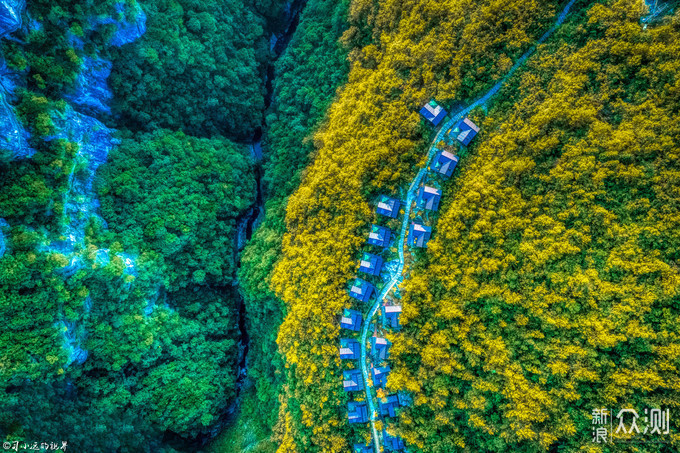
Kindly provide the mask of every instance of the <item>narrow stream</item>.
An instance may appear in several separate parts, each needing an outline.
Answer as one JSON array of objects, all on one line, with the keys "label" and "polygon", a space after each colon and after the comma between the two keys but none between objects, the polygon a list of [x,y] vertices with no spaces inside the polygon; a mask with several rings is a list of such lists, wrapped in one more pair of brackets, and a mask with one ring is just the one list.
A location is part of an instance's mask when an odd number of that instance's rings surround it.
[{"label": "narrow stream", "polygon": [[[254,171],[256,183],[256,202],[236,221],[236,229],[234,253],[234,260],[237,270],[241,265],[241,253],[264,216],[264,200],[262,182],[263,173],[262,160],[263,156],[261,146],[262,138],[266,134],[267,124],[263,113],[261,126],[256,129],[249,145],[254,165]],[[224,428],[235,421],[238,415],[240,407],[243,387],[248,374],[247,363],[250,339],[247,323],[247,315],[244,297],[240,289],[239,282],[235,278],[233,287],[238,297],[237,306],[238,313],[239,347],[238,372],[236,384],[236,395],[234,403],[228,408],[220,421],[213,429],[210,436],[200,439],[200,443],[203,447]],[[264,104],[265,113],[270,109],[274,96],[275,63],[285,51],[299,24],[299,17],[306,4],[306,0],[295,0],[288,4],[285,13],[285,21],[280,33],[271,35],[271,51],[273,56],[266,68],[264,82],[265,89]]]}]

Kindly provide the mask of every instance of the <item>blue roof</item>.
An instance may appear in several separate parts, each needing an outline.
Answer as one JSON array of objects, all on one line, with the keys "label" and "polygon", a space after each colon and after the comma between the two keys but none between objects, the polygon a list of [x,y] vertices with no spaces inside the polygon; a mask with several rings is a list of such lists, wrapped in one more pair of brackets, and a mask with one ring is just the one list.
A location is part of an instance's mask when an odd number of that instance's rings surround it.
[{"label": "blue roof", "polygon": [[391,344],[387,339],[378,337],[371,337],[370,341],[371,347],[371,351],[376,361],[379,361],[387,359],[389,355],[389,348]]},{"label": "blue roof", "polygon": [[353,453],[374,453],[372,447],[370,446],[359,444],[354,444],[353,449]]},{"label": "blue roof", "polygon": [[404,449],[404,444],[403,440],[399,437],[390,435],[383,429],[383,439],[385,448],[385,452],[400,451]]},{"label": "blue roof", "polygon": [[431,101],[421,108],[420,113],[423,117],[429,121],[436,127],[446,115],[448,113],[432,99]]},{"label": "blue roof", "polygon": [[458,157],[447,151],[443,150],[437,153],[433,161],[431,168],[436,172],[447,178],[451,176],[458,162]]},{"label": "blue roof", "polygon": [[341,327],[351,330],[356,331],[360,331],[361,327],[362,315],[357,311],[349,309],[344,309],[341,318]]},{"label": "blue roof", "polygon": [[371,296],[375,290],[375,287],[370,283],[362,279],[358,278],[352,283],[350,290],[350,296],[362,302],[368,302]]},{"label": "blue roof", "polygon": [[360,344],[357,340],[342,338],[344,339],[340,339],[340,359],[346,359],[355,360],[360,358]]},{"label": "blue roof", "polygon": [[479,127],[468,118],[467,117],[462,120],[458,122],[454,128],[449,131],[449,135],[451,135],[457,139],[461,143],[466,146],[469,144],[479,131]]},{"label": "blue roof", "polygon": [[399,200],[382,195],[378,200],[377,213],[391,218],[395,218],[398,216],[400,204]]},{"label": "blue roof", "polygon": [[441,190],[431,187],[427,186],[421,186],[418,193],[417,203],[418,207],[428,210],[437,211],[442,193]]},{"label": "blue roof", "polygon": [[349,423],[364,423],[369,421],[368,415],[368,411],[366,403],[362,402],[348,402],[348,417]]},{"label": "blue roof", "polygon": [[363,389],[363,381],[362,374],[361,370],[357,369],[350,370],[343,371],[343,387],[346,392],[353,391],[359,391]]},{"label": "blue roof", "polygon": [[390,366],[385,366],[383,367],[377,367],[372,369],[372,376],[374,387],[378,388],[383,386],[387,383],[387,378],[390,372]]},{"label": "blue roof", "polygon": [[390,395],[386,398],[379,400],[380,415],[384,417],[396,417],[396,411],[399,407],[399,401],[397,395]]},{"label": "blue roof", "polygon": [[412,222],[409,230],[408,245],[411,247],[426,247],[431,235],[431,228],[416,222]]},{"label": "blue roof", "polygon": [[389,229],[385,227],[379,226],[375,224],[371,226],[371,230],[369,234],[368,243],[374,245],[382,247],[386,247],[389,245],[391,233]]},{"label": "blue roof", "polygon": [[399,318],[401,311],[401,306],[395,305],[388,306],[382,306],[381,309],[383,315],[384,321],[385,326],[398,330],[400,327]]},{"label": "blue roof", "polygon": [[379,276],[382,269],[383,260],[380,256],[369,253],[363,253],[360,263],[359,271],[370,275]]}]

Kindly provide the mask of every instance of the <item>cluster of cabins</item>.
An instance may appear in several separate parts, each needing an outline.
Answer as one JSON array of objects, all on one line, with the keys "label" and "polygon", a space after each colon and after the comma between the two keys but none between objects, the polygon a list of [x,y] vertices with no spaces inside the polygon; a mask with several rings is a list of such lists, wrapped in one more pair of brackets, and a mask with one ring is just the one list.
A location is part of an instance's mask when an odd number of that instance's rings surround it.
[{"label": "cluster of cabins", "polygon": [[[379,277],[383,269],[384,261],[380,255],[364,251],[359,262],[359,272],[369,277]],[[368,303],[377,293],[375,286],[363,278],[357,278],[350,284],[349,295],[360,303]],[[388,358],[390,343],[386,338],[378,336],[376,332],[370,339],[372,364],[381,364]],[[378,407],[381,417],[396,417],[398,408],[407,403],[406,396],[394,394],[378,401]],[[378,225],[372,225],[368,235],[367,244],[384,249],[389,246],[393,235],[389,228]],[[357,367],[343,372],[343,387],[346,392],[357,392],[366,389],[361,369]],[[370,421],[369,407],[366,401],[350,401],[348,405],[348,423],[366,423]],[[383,196],[378,199],[376,213],[391,219],[397,219],[402,202],[394,198]],[[340,343],[340,358],[344,360],[361,360],[361,346],[358,341],[350,338],[341,338]],[[340,321],[341,327],[351,332],[361,332],[362,315],[358,310],[344,309]],[[384,326],[399,330],[399,318],[401,311],[401,305],[383,305],[381,309]],[[385,387],[390,370],[389,366],[372,366],[369,378],[376,389]],[[399,451],[404,449],[403,440],[383,432],[385,451]],[[359,453],[368,452],[373,453],[370,446],[358,444],[354,446],[354,451]]]},{"label": "cluster of cabins", "polygon": [[[377,330],[370,340],[372,359],[370,378],[374,388],[385,388],[390,369],[388,365],[374,366],[385,362],[389,356],[390,343],[387,339],[377,336]],[[429,169],[444,178],[451,177],[458,162],[458,157],[445,150],[439,150]],[[419,188],[416,201],[417,207],[422,210],[434,211],[438,210],[442,192],[437,188],[424,185]],[[396,417],[398,408],[409,405],[410,401],[406,395],[399,393],[386,396],[378,401],[380,417]],[[417,221],[411,221],[407,242],[409,247],[426,247],[431,235],[431,228]],[[465,118],[447,133],[464,145],[468,145],[480,129],[469,118]],[[359,272],[369,276],[380,277],[384,262],[381,256],[364,251],[359,263]],[[349,295],[361,303],[367,303],[376,293],[376,287],[365,279],[357,278],[351,284]],[[393,232],[387,227],[373,224],[370,229],[367,241],[369,245],[384,248],[389,246]],[[350,401],[348,405],[348,423],[366,423],[371,419],[366,401]],[[343,371],[343,387],[346,392],[364,391],[365,384],[360,368]],[[382,195],[377,202],[376,213],[391,219],[396,219],[399,213],[401,202],[397,199]],[[340,358],[344,360],[361,360],[361,344],[356,340],[343,337],[340,341]],[[358,310],[344,309],[340,321],[341,327],[352,332],[361,332],[362,315]],[[399,331],[400,305],[382,305],[381,310],[384,327]],[[436,127],[446,115],[446,111],[434,101],[430,101],[419,112]],[[383,442],[386,452],[404,450],[404,444],[401,438],[390,435],[383,430]],[[354,453],[372,453],[371,446],[354,445]]]}]

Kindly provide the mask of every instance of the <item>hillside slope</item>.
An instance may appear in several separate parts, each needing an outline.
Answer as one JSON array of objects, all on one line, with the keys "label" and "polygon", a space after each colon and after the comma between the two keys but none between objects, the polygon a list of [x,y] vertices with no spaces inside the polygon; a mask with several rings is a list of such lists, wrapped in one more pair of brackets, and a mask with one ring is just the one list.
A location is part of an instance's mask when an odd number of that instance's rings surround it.
[{"label": "hillside slope", "polygon": [[354,2],[350,9],[350,28],[342,38],[356,49],[351,51],[349,80],[330,109],[327,124],[314,138],[318,147],[313,164],[303,173],[302,184],[288,202],[282,259],[277,264],[272,281],[273,287],[285,303],[287,312],[276,341],[285,360],[286,384],[279,424],[283,437],[278,452],[348,451],[353,442],[364,440],[369,432],[351,431],[347,422],[346,407],[347,397],[341,386],[341,366],[337,353],[339,334],[338,316],[342,308],[352,306],[345,285],[355,273],[356,254],[365,240],[369,223],[374,220],[370,203],[378,192],[397,193],[399,187],[413,175],[412,165],[420,161],[428,130],[422,127],[416,110],[432,95],[443,101],[466,100],[478,94],[512,65],[512,61],[545,31],[555,16],[555,5],[535,2],[386,2]]},{"label": "hillside slope", "polygon": [[[479,451],[541,451],[558,445],[570,452],[582,447],[590,451],[608,451],[592,443],[592,411],[597,408],[634,408],[642,415],[645,408],[677,408],[680,400],[678,374],[680,363],[680,275],[678,271],[680,206],[678,151],[680,129],[678,120],[680,15],[645,31],[640,24],[639,4],[628,0],[592,6],[582,26],[566,28],[554,43],[541,49],[514,86],[501,93],[496,108],[491,109],[472,157],[465,162],[458,179],[446,189],[450,192],[425,259],[417,264],[404,289],[404,331],[393,336],[393,369],[387,387],[414,392],[415,405],[401,414],[397,431],[423,452],[445,452],[458,448]],[[652,451],[674,451],[680,438],[673,434],[664,438],[672,444]],[[671,432],[677,434],[677,421],[671,419]]]}]

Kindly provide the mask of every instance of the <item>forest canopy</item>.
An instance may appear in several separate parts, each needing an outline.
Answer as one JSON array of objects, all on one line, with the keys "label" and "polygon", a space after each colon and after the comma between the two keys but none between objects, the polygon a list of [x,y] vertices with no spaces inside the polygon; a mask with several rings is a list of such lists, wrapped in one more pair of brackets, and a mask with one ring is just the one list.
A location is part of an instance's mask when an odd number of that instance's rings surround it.
[{"label": "forest canopy", "polygon": [[[234,407],[241,354],[238,305],[241,297],[234,285],[238,254],[237,225],[256,201],[255,166],[247,147],[220,136],[250,137],[262,120],[262,67],[269,58],[268,46],[259,44],[267,21],[279,27],[277,20],[251,10],[259,7],[275,14],[278,3],[259,2],[250,6],[221,4],[222,23],[231,14],[253,22],[252,37],[228,33],[224,25],[208,27],[216,21],[195,2],[186,2],[187,15],[203,14],[187,26],[202,32],[193,45],[183,24],[153,48],[169,61],[183,44],[183,51],[197,51],[202,42],[233,49],[240,56],[243,76],[229,85],[229,93],[252,100],[250,122],[243,119],[242,103],[225,104],[217,114],[233,120],[231,130],[217,117],[179,124],[179,118],[191,119],[183,109],[153,111],[159,122],[130,124],[115,110],[107,115],[107,59],[115,54],[114,75],[127,54],[137,72],[125,72],[125,82],[139,87],[146,73],[167,82],[158,66],[135,57],[134,44],[122,45],[147,29],[150,37],[176,19],[178,4],[123,2],[29,2],[15,39],[2,39],[2,54],[14,92],[4,95],[28,134],[27,141],[33,151],[20,158],[0,149],[0,285],[0,362],[0,432],[5,440],[68,439],[70,451],[180,451],[211,432]],[[183,95],[205,108],[207,100],[192,93],[165,93],[181,105]],[[203,68],[185,60],[187,72]],[[160,129],[163,120],[173,129]]]},{"label": "forest canopy", "polygon": [[235,145],[224,139],[204,139],[187,136],[180,132],[157,131],[151,134],[140,135],[133,139],[126,139],[110,154],[110,162],[100,170],[98,189],[103,217],[109,222],[109,234],[118,241],[124,250],[136,253],[149,253],[159,258],[158,266],[165,276],[164,286],[171,292],[194,284],[221,285],[230,283],[233,277],[236,235],[236,221],[255,201],[255,182],[252,165],[245,147]]},{"label": "forest canopy", "polygon": [[[223,1],[209,0],[159,0],[142,3],[148,17],[147,31],[143,37],[115,53],[113,74],[109,80],[116,98],[114,110],[120,121],[126,128],[137,131],[152,131],[163,128],[203,137],[217,135],[243,140],[250,139],[261,124],[265,100],[265,64],[269,57],[268,22],[251,3],[238,0]],[[281,10],[278,2],[262,5],[262,10],[274,17]]]},{"label": "forest canopy", "polygon": [[[357,364],[339,360],[339,314],[345,309],[367,310],[347,294],[364,250],[394,257],[397,245],[378,251],[365,245],[370,224],[398,230],[400,222],[375,215],[378,194],[403,199],[431,144],[434,131],[417,112],[431,98],[452,112],[484,95],[553,24],[565,1],[487,0],[255,0],[142,0],[108,1],[29,0],[21,29],[0,43],[3,96],[25,130],[31,157],[20,158],[0,148],[0,429],[3,439],[68,438],[74,451],[160,452],[197,451],[224,429],[209,449],[215,452],[344,453],[371,440],[369,426],[348,424],[347,403],[365,397],[343,391],[342,374]],[[647,8],[641,0],[576,1],[563,25],[522,66],[491,101],[470,113],[482,130],[469,148],[460,150],[458,170],[442,187],[441,209],[427,218],[433,234],[426,250],[407,250],[406,273],[399,285],[402,331],[389,333],[391,372],[384,392],[408,394],[413,404],[379,427],[403,438],[409,451],[428,453],[474,452],[609,451],[591,442],[593,408],[679,408],[680,330],[679,101],[680,14],[671,0],[663,16],[641,19]],[[673,414],[667,444],[653,444],[662,453],[678,451],[680,424]],[[78,103],[81,93],[96,92],[102,105]],[[136,39],[121,46],[119,31],[127,26]],[[633,444],[620,451],[643,451]]]}]

